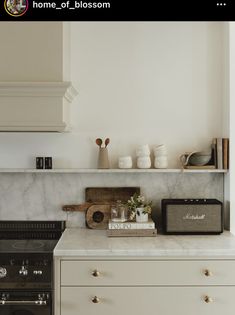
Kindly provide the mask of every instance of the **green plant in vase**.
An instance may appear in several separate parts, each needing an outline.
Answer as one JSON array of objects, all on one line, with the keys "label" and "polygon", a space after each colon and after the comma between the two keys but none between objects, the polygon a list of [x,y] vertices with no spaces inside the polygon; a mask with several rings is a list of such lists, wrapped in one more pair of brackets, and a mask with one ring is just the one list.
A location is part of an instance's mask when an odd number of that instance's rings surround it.
[{"label": "green plant in vase", "polygon": [[130,212],[129,218],[132,220],[136,219],[136,222],[147,222],[148,220],[148,215],[151,214],[152,210],[152,201],[147,201],[144,195],[139,195],[135,193],[127,202],[127,205]]}]

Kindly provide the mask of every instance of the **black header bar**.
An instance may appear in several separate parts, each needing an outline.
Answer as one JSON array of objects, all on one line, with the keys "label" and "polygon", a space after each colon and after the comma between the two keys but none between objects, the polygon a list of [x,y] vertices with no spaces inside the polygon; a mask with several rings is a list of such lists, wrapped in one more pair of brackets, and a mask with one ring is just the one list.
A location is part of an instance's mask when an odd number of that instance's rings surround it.
[{"label": "black header bar", "polygon": [[172,1],[160,0],[143,0],[141,1],[133,0],[65,0],[0,0],[0,21],[235,21],[235,1],[229,0],[220,1],[218,0],[176,0]]}]

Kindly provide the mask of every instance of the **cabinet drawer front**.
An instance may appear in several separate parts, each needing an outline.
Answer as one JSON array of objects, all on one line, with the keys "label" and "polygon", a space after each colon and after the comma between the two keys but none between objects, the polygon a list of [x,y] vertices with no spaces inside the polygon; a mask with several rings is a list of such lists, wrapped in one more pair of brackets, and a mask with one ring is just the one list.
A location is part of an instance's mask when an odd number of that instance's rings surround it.
[{"label": "cabinet drawer front", "polygon": [[120,285],[125,286],[136,285],[195,285],[235,285],[235,261],[211,261],[207,260],[201,261],[129,261],[61,261],[61,285],[64,286],[76,285],[78,286],[83,285],[88,286],[101,285]]},{"label": "cabinet drawer front", "polygon": [[[188,287],[186,288],[180,287],[94,287],[61,287],[61,315],[76,315],[80,314],[85,315],[130,315],[128,314],[142,315],[148,312],[165,315],[200,315],[234,315],[235,303],[235,287]],[[205,301],[207,295],[210,299],[209,303]]]}]

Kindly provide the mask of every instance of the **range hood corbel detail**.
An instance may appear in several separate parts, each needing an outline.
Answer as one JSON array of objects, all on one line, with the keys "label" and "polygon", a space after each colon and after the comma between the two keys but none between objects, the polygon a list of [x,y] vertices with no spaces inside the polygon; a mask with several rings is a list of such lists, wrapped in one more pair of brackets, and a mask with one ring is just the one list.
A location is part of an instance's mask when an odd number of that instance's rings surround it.
[{"label": "range hood corbel detail", "polygon": [[64,132],[69,130],[69,103],[71,103],[78,93],[77,92],[70,82],[0,82],[0,132]]}]

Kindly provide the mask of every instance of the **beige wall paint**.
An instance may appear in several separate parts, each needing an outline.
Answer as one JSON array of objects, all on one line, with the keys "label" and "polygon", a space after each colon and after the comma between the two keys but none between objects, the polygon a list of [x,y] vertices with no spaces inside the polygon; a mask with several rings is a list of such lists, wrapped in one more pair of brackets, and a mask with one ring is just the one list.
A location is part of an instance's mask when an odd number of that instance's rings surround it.
[{"label": "beige wall paint", "polygon": [[59,81],[63,80],[63,69],[62,65],[63,51],[63,39],[62,35],[63,23],[59,22],[20,22],[2,22],[0,26],[0,41],[1,45],[0,54],[0,81]]}]

